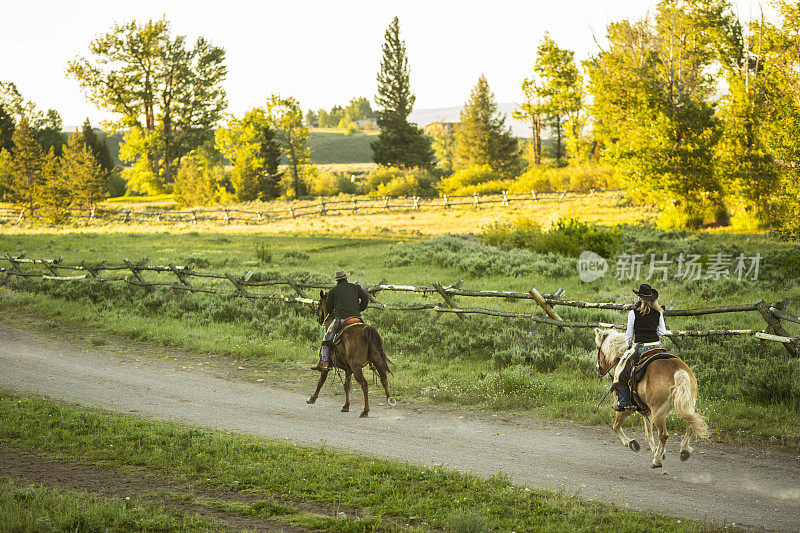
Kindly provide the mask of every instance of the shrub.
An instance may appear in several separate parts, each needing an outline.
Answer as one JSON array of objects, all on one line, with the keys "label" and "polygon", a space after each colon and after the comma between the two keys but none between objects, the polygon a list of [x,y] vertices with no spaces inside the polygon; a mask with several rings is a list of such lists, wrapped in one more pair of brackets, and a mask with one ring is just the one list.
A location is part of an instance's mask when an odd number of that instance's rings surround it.
[{"label": "shrub", "polygon": [[476,187],[487,182],[498,181],[498,172],[488,165],[483,165],[473,166],[460,170],[452,175],[442,180],[439,186],[439,190],[446,194],[464,195],[476,192]]},{"label": "shrub", "polygon": [[262,263],[269,264],[272,260],[272,254],[270,249],[268,245],[264,244],[265,245],[257,244],[255,248],[256,256]]},{"label": "shrub", "polygon": [[527,171],[509,183],[509,191],[515,194],[526,194],[533,190],[540,192],[558,192],[566,190],[587,192],[593,189],[600,190],[607,190],[621,188],[623,183],[620,178],[616,177],[612,168],[604,165],[586,163],[559,168],[540,166],[529,167]]},{"label": "shrub", "polygon": [[312,167],[306,171],[306,178],[310,194],[314,196],[335,196],[341,194],[359,194],[361,191],[358,182],[352,179],[349,174],[318,169],[317,167]]},{"label": "shrub", "polygon": [[437,196],[437,192],[434,186],[436,179],[431,173],[424,169],[418,168],[414,168],[406,171],[401,175],[394,178],[388,182],[378,186],[375,192],[376,196],[421,196],[426,197]]},{"label": "shrub", "polygon": [[548,231],[544,232],[536,221],[523,216],[514,223],[494,223],[484,227],[480,237],[485,243],[506,248],[522,248],[541,253],[550,252],[565,256],[576,257],[584,250],[589,250],[606,257],[612,257],[620,247],[622,240],[621,232],[616,228],[611,229],[574,219],[558,219]]}]

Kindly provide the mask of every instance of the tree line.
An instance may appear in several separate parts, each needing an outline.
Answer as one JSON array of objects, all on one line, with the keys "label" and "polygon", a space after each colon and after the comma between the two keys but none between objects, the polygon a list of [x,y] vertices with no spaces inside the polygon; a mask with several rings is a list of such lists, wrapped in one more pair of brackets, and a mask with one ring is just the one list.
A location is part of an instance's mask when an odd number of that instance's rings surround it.
[{"label": "tree line", "polygon": [[[662,0],[646,18],[613,22],[606,29],[606,43],[597,54],[582,62],[546,34],[537,49],[533,68],[520,85],[524,99],[513,116],[530,124],[531,136],[527,143],[515,138],[499,111],[487,79],[481,75],[462,109],[459,122],[430,128],[428,135],[408,120],[416,99],[410,88],[410,66],[396,16],[385,31],[373,110],[367,97],[353,98],[347,105],[303,113],[295,98],[275,95],[240,118],[225,115],[225,51],[201,37],[190,45],[183,36],[172,36],[167,20],[120,24],[91,42],[88,56],[74,59],[67,68],[92,102],[120,117],[107,127],[125,134],[119,157],[130,165],[123,172],[129,191],[145,193],[173,192],[181,205],[254,200],[316,193],[332,179],[309,162],[308,126],[348,127],[360,119],[374,119],[380,132],[371,145],[373,161],[381,167],[365,179],[372,189],[443,191],[469,187],[485,192],[493,186],[526,183],[550,167],[582,168],[597,164],[625,184],[636,201],[660,205],[665,226],[695,226],[708,221],[745,227],[787,227],[800,218],[798,170],[800,163],[800,8],[795,1],[772,0],[779,20],[740,20],[728,0]],[[7,197],[20,203],[35,201],[21,192],[21,162],[10,162],[28,141],[11,141],[8,116],[24,117],[25,112],[0,113],[0,170],[17,178],[17,185],[4,185]],[[11,120],[13,126],[36,140],[42,151],[41,161],[60,156],[65,143],[57,141],[57,113],[51,112]],[[353,188],[339,179],[340,193]]]}]

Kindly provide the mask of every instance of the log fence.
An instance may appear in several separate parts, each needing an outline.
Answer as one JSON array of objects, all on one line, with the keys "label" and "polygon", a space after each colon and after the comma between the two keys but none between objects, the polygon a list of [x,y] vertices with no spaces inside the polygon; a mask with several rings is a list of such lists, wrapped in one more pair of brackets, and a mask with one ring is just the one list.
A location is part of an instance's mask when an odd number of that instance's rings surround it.
[{"label": "log fence", "polygon": [[[14,257],[7,253],[0,260],[10,265],[0,267],[0,286],[7,284],[12,277],[35,278],[48,282],[90,280],[98,282],[122,282],[141,287],[167,287],[176,291],[196,292],[251,299],[269,299],[313,307],[320,302],[306,296],[306,291],[312,289],[331,289],[335,283],[312,282],[310,274],[302,279],[294,279],[290,276],[273,279],[254,278],[252,269],[243,275],[229,273],[203,272],[195,270],[195,265],[179,266],[171,262],[167,266],[150,265],[147,257],[137,263],[125,258],[121,264],[110,264],[106,261],[96,264],[65,264],[62,257],[55,259],[28,259],[24,253]],[[541,294],[534,287],[528,292],[462,289],[463,280],[447,286],[435,281],[429,286],[390,284],[384,280],[377,284],[361,284],[370,297],[368,308],[397,311],[432,311],[435,319],[443,313],[455,314],[461,318],[468,314],[477,314],[509,318],[523,318],[539,324],[546,324],[563,328],[606,328],[625,329],[625,324],[568,320],[562,319],[552,308],[558,306],[623,312],[632,309],[632,304],[573,301],[561,299],[564,290],[560,289],[554,294]],[[754,329],[709,330],[705,331],[679,330],[668,331],[667,336],[671,339],[682,336],[700,337],[724,335],[748,335],[767,341],[782,343],[789,354],[795,357],[800,356],[800,337],[792,337],[784,328],[781,321],[800,324],[800,317],[788,313],[788,300],[769,304],[762,300],[751,304],[689,309],[664,309],[664,316],[686,317],[730,313],[758,312],[767,324],[764,330]],[[480,298],[492,298],[503,301],[530,300],[534,311],[518,312],[480,307],[462,307],[455,301],[455,297]],[[382,303],[377,300],[378,292],[391,292],[421,294],[424,298],[437,295],[443,302]],[[278,288],[282,286],[291,289],[294,295],[254,290],[261,288]],[[170,274],[176,279],[164,280],[145,279],[145,274]],[[216,285],[192,283],[192,278],[210,281]],[[545,317],[538,311],[545,311]]]},{"label": "log fence", "polygon": [[[364,214],[442,209],[463,206],[478,209],[496,206],[507,207],[514,205],[537,205],[542,202],[562,202],[568,199],[592,197],[600,193],[612,195],[622,193],[622,189],[603,191],[592,190],[588,193],[567,191],[559,193],[538,193],[532,190],[530,195],[509,195],[507,190],[497,195],[482,195],[476,194],[465,196],[444,195],[440,197],[357,197],[340,200],[321,200],[309,203],[287,202],[275,202],[273,206],[283,203],[284,207],[256,210],[223,208],[215,209],[199,208],[179,210],[166,207],[160,209],[136,210],[128,207],[116,209],[97,206],[67,209],[71,218],[79,220],[84,219],[88,222],[150,223],[160,224],[181,223],[197,224],[202,223],[226,225],[233,224],[260,224],[307,217],[322,216],[339,213]],[[0,219],[13,223],[21,223],[30,218],[24,209],[12,207],[0,207]]]}]

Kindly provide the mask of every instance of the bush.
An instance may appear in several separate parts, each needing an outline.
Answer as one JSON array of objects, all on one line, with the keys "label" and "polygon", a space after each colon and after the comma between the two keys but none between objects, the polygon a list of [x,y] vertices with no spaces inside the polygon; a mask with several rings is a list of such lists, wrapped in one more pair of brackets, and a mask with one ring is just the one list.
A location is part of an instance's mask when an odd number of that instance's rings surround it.
[{"label": "bush", "polygon": [[434,186],[436,179],[431,173],[424,169],[416,168],[409,170],[387,182],[378,186],[375,192],[376,196],[411,196],[432,197],[437,196],[437,192]]},{"label": "bush", "polygon": [[380,167],[368,173],[365,180],[364,191],[372,196],[436,196],[435,183],[437,179],[430,171],[420,168]]},{"label": "bush", "polygon": [[444,194],[465,195],[478,192],[475,187],[485,183],[494,181],[499,183],[498,176],[498,172],[488,165],[481,165],[477,166],[472,166],[458,171],[452,175],[442,180],[439,186],[439,190]]},{"label": "bush", "polygon": [[552,253],[576,258],[583,250],[589,250],[606,257],[612,257],[620,247],[622,240],[621,232],[616,228],[611,229],[574,219],[560,219],[554,223],[550,230],[546,232],[542,231],[538,223],[527,217],[522,217],[514,223],[494,223],[484,227],[480,237],[483,242],[505,248],[522,248],[541,253]]},{"label": "bush", "polygon": [[352,179],[349,174],[345,173],[333,172],[312,167],[307,170],[306,176],[309,192],[312,196],[335,196],[341,194],[361,194],[359,183]]},{"label": "bush", "polygon": [[604,165],[586,163],[559,168],[540,166],[533,166],[509,184],[509,191],[515,194],[528,194],[532,190],[539,192],[559,192],[567,190],[573,191],[588,192],[593,189],[598,190],[606,190],[622,188],[622,180],[615,176],[612,168]]}]

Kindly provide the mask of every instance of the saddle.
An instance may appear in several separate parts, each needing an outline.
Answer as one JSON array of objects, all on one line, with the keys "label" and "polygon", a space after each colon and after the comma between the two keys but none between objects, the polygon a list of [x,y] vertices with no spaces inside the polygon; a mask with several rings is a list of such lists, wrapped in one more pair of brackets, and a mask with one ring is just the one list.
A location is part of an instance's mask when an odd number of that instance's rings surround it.
[{"label": "saddle", "polygon": [[365,324],[364,320],[360,317],[349,317],[342,322],[341,327],[334,337],[332,342],[335,346],[341,342],[343,334],[347,329],[355,325],[360,324]]},{"label": "saddle", "polygon": [[655,361],[661,359],[665,359],[678,358],[673,354],[669,353],[665,348],[655,348],[642,353],[638,361],[635,362],[630,374],[629,385],[632,403],[641,411],[647,413],[649,410],[645,402],[639,396],[637,390],[638,383],[643,379],[650,364]]}]

